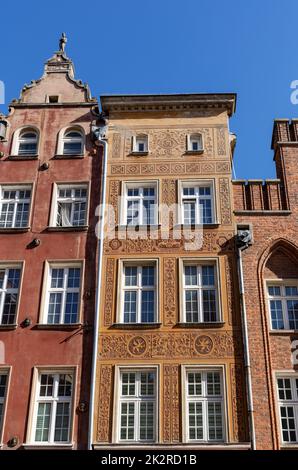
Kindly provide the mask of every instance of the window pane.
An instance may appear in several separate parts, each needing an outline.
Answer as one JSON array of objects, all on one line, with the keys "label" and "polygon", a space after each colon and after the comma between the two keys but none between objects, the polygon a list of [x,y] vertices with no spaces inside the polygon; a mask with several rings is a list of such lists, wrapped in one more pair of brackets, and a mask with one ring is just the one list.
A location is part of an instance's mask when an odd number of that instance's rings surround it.
[{"label": "window pane", "polygon": [[18,289],[19,287],[20,277],[20,273],[21,273],[20,269],[9,269],[8,274],[7,289]]},{"label": "window pane", "polygon": [[50,374],[42,374],[40,378],[40,389],[39,396],[42,397],[53,397],[53,393],[54,393],[53,389],[54,385],[54,375]]},{"label": "window pane", "polygon": [[133,440],[134,438],[135,416],[135,404],[133,403],[127,403],[123,402],[125,403],[121,403],[120,430],[120,439],[123,440]]},{"label": "window pane", "polygon": [[68,273],[68,282],[67,287],[70,288],[79,288],[80,286],[80,268],[69,268]]},{"label": "window pane", "polygon": [[17,294],[14,294],[6,293],[4,303],[2,318],[2,324],[14,324],[15,322],[16,314],[17,298]]},{"label": "window pane", "polygon": [[70,412],[70,404],[68,403],[57,403],[56,419],[55,426],[54,441],[57,442],[67,442],[69,439],[69,434]]},{"label": "window pane", "polygon": [[297,286],[286,286],[285,288],[286,296],[298,296],[298,291]]},{"label": "window pane", "polygon": [[202,403],[200,402],[191,402],[188,404],[189,424],[189,439],[194,440],[202,440],[204,436],[203,431],[203,418]]},{"label": "window pane", "polygon": [[278,378],[277,382],[278,386],[278,392],[280,401],[281,400],[291,400],[292,398],[291,383],[290,379],[286,378]]},{"label": "window pane", "polygon": [[152,402],[141,402],[140,405],[140,439],[143,440],[153,440],[154,438],[154,403]]},{"label": "window pane", "polygon": [[64,322],[68,324],[71,323],[76,323],[78,320],[79,300],[79,294],[76,292],[70,292],[72,293],[67,293],[66,298],[65,311]]},{"label": "window pane", "polygon": [[195,188],[193,187],[184,187],[183,190],[183,195],[187,196],[191,196],[195,195]]},{"label": "window pane", "polygon": [[6,228],[10,228],[13,227],[13,221],[15,204],[11,203],[10,204],[6,203],[3,203],[1,208],[0,219],[0,227]]},{"label": "window pane", "polygon": [[61,312],[62,306],[62,294],[60,293],[50,293],[49,299],[48,314],[48,323],[52,324],[57,323],[59,323],[60,319]]},{"label": "window pane", "polygon": [[155,393],[154,388],[155,378],[155,374],[151,372],[145,373],[141,373],[141,389],[140,394],[143,396],[153,396]]},{"label": "window pane", "polygon": [[289,320],[289,325],[290,329],[298,329],[298,300],[288,300],[287,303],[288,316]]},{"label": "window pane", "polygon": [[186,322],[199,322],[198,300],[198,292],[195,290],[186,290],[185,292],[186,306]]},{"label": "window pane", "polygon": [[294,412],[294,407],[292,406],[281,406],[280,409],[281,418],[281,422],[283,441],[286,442],[297,442],[297,435],[295,419]]},{"label": "window pane", "polygon": [[127,323],[135,323],[136,321],[136,291],[125,291],[124,296],[124,322]]},{"label": "window pane", "polygon": [[128,266],[126,267],[125,268],[125,286],[136,286],[137,284],[137,267],[132,267]]},{"label": "window pane", "polygon": [[49,428],[50,420],[51,408],[51,404],[49,403],[39,403],[38,408],[36,425],[35,440],[35,441],[40,442],[47,442],[49,439]]},{"label": "window pane", "polygon": [[60,268],[62,269],[53,268],[51,271],[51,288],[63,288],[64,274],[64,269]]},{"label": "window pane", "polygon": [[185,285],[188,286],[196,286],[198,285],[197,266],[185,266],[184,271],[185,269]]},{"label": "window pane", "polygon": [[279,296],[281,295],[280,288],[279,286],[269,286],[268,288],[268,292],[270,296]]},{"label": "window pane", "polygon": [[213,289],[204,289],[202,293],[203,295],[203,320],[206,322],[213,322],[217,321],[216,299],[215,290]]},{"label": "window pane", "polygon": [[127,202],[127,224],[130,225],[138,225],[139,223],[139,201],[130,200],[128,201]]},{"label": "window pane", "polygon": [[124,373],[123,371],[122,376],[122,390],[121,392],[122,396],[134,396],[135,394],[135,387],[136,377],[135,373],[126,372]]},{"label": "window pane", "polygon": [[142,269],[142,286],[154,286],[155,281],[154,280],[155,270],[154,266],[143,266]]},{"label": "window pane", "polygon": [[206,265],[207,266],[202,266],[202,285],[205,286],[213,286],[215,285],[214,270],[214,266],[210,266]]},{"label": "window pane", "polygon": [[208,423],[209,437],[208,435],[209,440],[214,440],[219,441],[223,439],[223,433],[222,410],[222,404],[219,402],[208,402]]},{"label": "window pane", "polygon": [[0,374],[0,398],[4,398],[5,396],[6,390],[7,378],[7,374]]},{"label": "window pane", "polygon": [[284,329],[284,325],[282,309],[282,304],[280,300],[270,300],[270,309],[271,315],[272,329]]},{"label": "window pane", "polygon": [[72,392],[72,376],[68,374],[59,374],[58,396],[61,397],[71,396]]},{"label": "window pane", "polygon": [[155,200],[153,199],[143,200],[143,217],[142,224],[148,225],[156,223],[155,222]]},{"label": "window pane", "polygon": [[202,395],[202,378],[201,373],[188,373],[188,394],[192,396],[197,395],[197,396]]},{"label": "window pane", "polygon": [[86,203],[84,202],[77,202],[75,203],[74,204],[73,224],[73,226],[80,226],[85,225],[86,221]]},{"label": "window pane", "polygon": [[184,201],[183,205],[184,209],[184,224],[194,224],[196,223],[195,212],[195,202],[193,201]]},{"label": "window pane", "polygon": [[207,375],[207,395],[212,396],[220,396],[221,394],[221,383],[220,374],[217,372],[208,372]]},{"label": "window pane", "polygon": [[209,199],[204,199],[200,198],[199,204],[199,208],[200,218],[201,223],[205,224],[209,224],[213,222],[212,217],[212,211],[211,200]]},{"label": "window pane", "polygon": [[64,142],[64,145],[63,154],[68,155],[72,155],[81,154],[82,150],[82,145],[81,141],[77,141],[70,142],[72,141],[66,141],[68,142]]},{"label": "window pane", "polygon": [[154,291],[152,290],[147,290],[142,292],[141,299],[141,322],[154,322]]}]

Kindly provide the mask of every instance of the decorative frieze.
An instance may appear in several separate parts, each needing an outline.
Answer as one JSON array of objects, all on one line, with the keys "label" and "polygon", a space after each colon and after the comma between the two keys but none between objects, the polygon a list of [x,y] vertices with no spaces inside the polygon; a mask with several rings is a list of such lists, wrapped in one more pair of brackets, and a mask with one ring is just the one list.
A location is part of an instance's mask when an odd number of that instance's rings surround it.
[{"label": "decorative frieze", "polygon": [[177,276],[176,269],[176,258],[165,258],[163,261],[163,272],[164,294],[164,305],[163,309],[164,315],[164,324],[172,326],[177,322],[177,300],[176,302],[177,294],[177,285],[176,280]]},{"label": "decorative frieze", "polygon": [[113,309],[114,287],[114,279],[116,263],[116,260],[112,258],[108,258],[106,265],[106,272],[105,291],[104,314],[104,324],[106,327],[110,326],[113,322]]},{"label": "decorative frieze", "polygon": [[220,178],[219,181],[219,193],[220,203],[221,217],[221,221],[222,225],[229,225],[232,223],[231,206],[230,188],[229,183],[229,179],[227,178]]},{"label": "decorative frieze", "polygon": [[225,155],[226,153],[226,143],[225,134],[225,130],[223,127],[217,129],[217,151],[218,155]]},{"label": "decorative frieze", "polygon": [[163,439],[164,443],[176,443],[180,442],[180,422],[179,389],[179,364],[165,364],[163,371],[164,380],[163,399]]},{"label": "decorative frieze", "polygon": [[112,365],[102,365],[99,370],[98,395],[99,393],[98,404],[97,431],[96,436],[97,442],[109,442],[110,438],[111,422],[112,422],[111,415],[111,403],[110,403],[112,395],[112,374],[113,370]]},{"label": "decorative frieze", "polygon": [[115,133],[113,134],[112,143],[112,158],[120,158],[121,156],[121,134],[119,133]]},{"label": "decorative frieze", "polygon": [[150,175],[191,175],[194,177],[201,174],[230,174],[231,169],[229,162],[192,162],[180,163],[142,163],[134,162],[136,163],[111,164],[110,171],[112,175],[139,175],[143,176]]}]

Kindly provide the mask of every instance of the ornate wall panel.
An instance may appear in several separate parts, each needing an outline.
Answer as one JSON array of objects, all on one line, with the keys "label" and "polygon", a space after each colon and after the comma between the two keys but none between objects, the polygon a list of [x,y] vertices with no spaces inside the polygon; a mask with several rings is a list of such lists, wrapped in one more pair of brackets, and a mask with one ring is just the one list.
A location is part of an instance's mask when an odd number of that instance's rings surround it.
[{"label": "ornate wall panel", "polygon": [[178,308],[177,301],[177,284],[176,280],[177,278],[177,262],[175,258],[165,258],[163,261],[163,282],[164,288],[163,292],[164,300],[163,309],[164,319],[163,323],[166,325],[173,326],[177,321],[177,313]]},{"label": "ornate wall panel", "polygon": [[119,133],[115,133],[113,134],[112,145],[112,158],[120,158],[121,156],[121,134]]},{"label": "ornate wall panel", "polygon": [[231,207],[230,188],[229,183],[229,179],[227,178],[220,178],[219,181],[219,193],[220,203],[221,217],[221,221],[222,225],[230,225],[232,222]]},{"label": "ornate wall panel", "polygon": [[218,155],[224,155],[227,153],[226,150],[225,130],[224,128],[220,128],[218,129],[217,130],[217,151]]},{"label": "ornate wall panel", "polygon": [[108,258],[106,264],[106,271],[105,290],[104,313],[104,325],[108,327],[113,323],[113,299],[115,294],[114,289],[114,279],[116,267],[116,260],[112,258],[113,259]]},{"label": "ornate wall panel", "polygon": [[163,374],[164,378],[163,401],[163,441],[166,443],[176,443],[180,442],[180,417],[179,394],[179,364],[168,364],[164,365]]},{"label": "ornate wall panel", "polygon": [[[194,177],[201,174],[223,174],[225,173],[230,174],[230,162],[217,162],[207,163],[192,161],[183,163],[177,163],[175,164],[166,162],[158,164],[154,163],[142,163],[136,162],[129,164],[113,164],[109,167],[112,175],[132,175],[134,174],[143,176],[150,175],[188,175]],[[201,160],[202,156],[196,157],[196,158]]]},{"label": "ornate wall panel", "polygon": [[112,419],[111,407],[112,393],[112,382],[113,370],[112,365],[102,365],[99,371],[98,394],[99,394],[98,405],[97,432],[96,436],[97,442],[109,442],[110,440],[111,429]]}]

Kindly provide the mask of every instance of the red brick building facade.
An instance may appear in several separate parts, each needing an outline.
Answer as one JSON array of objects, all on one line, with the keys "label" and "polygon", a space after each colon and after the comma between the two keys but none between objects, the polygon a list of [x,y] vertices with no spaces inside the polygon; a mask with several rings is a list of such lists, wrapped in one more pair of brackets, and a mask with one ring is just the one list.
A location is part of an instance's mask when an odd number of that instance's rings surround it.
[{"label": "red brick building facade", "polygon": [[0,409],[1,413],[0,442],[3,448],[12,448],[41,446],[84,449],[87,445],[91,358],[92,354],[92,325],[94,316],[97,240],[95,234],[95,208],[99,202],[100,176],[100,156],[90,137],[91,125],[96,117],[93,111],[97,101],[90,96],[89,87],[74,79],[73,65],[62,47],[46,62],[43,78],[23,87],[20,98],[11,102],[9,115],[1,119],[0,193],[1,197],[0,236]]}]

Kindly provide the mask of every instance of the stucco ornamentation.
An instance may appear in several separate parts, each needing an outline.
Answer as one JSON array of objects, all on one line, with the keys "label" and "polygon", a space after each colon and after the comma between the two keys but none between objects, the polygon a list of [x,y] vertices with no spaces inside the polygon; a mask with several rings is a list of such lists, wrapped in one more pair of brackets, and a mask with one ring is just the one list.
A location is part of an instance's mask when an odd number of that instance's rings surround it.
[{"label": "stucco ornamentation", "polygon": [[164,382],[163,405],[163,422],[164,426],[163,431],[163,439],[165,443],[178,443],[180,440],[180,429],[179,424],[180,420],[179,395],[179,364],[168,364],[164,366]]},{"label": "stucco ornamentation", "polygon": [[103,365],[100,367],[99,378],[99,384],[98,391],[99,395],[98,406],[97,433],[97,442],[109,442],[110,438],[110,425],[111,421],[110,410],[110,402],[112,394],[112,365]]}]

